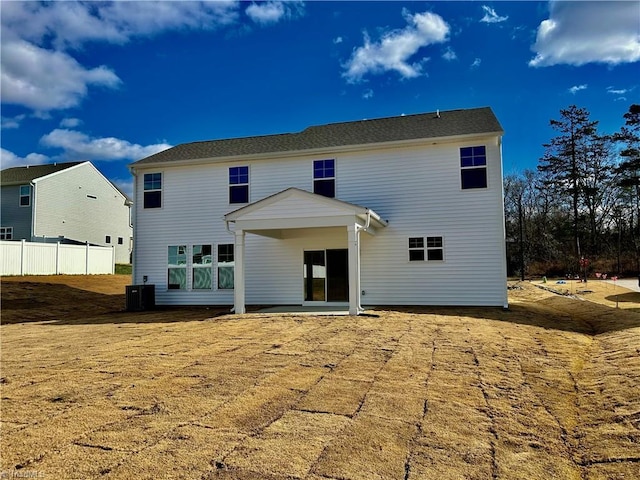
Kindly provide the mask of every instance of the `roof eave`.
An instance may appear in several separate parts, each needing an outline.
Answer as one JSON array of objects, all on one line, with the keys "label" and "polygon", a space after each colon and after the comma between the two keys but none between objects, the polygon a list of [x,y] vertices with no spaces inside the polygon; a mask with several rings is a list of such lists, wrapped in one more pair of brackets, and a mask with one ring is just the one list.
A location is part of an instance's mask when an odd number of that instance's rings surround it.
[{"label": "roof eave", "polygon": [[184,166],[217,163],[226,163],[242,161],[255,161],[309,156],[321,156],[327,154],[368,150],[387,149],[402,147],[409,147],[424,144],[450,143],[463,140],[486,137],[500,137],[504,134],[503,130],[496,131],[443,136],[437,137],[424,137],[415,139],[384,142],[327,147],[311,149],[269,152],[257,154],[234,155],[221,157],[211,157],[143,163],[135,162],[128,165],[131,171],[150,168],[163,168],[177,166]]}]

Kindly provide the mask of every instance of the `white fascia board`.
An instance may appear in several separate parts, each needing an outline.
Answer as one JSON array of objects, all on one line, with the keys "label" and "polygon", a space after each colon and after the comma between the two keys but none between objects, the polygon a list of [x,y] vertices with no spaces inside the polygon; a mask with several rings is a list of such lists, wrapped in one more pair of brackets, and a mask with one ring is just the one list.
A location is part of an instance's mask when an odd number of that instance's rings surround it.
[{"label": "white fascia board", "polygon": [[37,178],[34,178],[31,182],[36,183],[40,181],[48,179],[55,176],[69,171],[85,165],[88,164],[86,163],[91,164],[89,161],[85,161],[76,165],[54,172]]},{"label": "white fascia board", "polygon": [[131,171],[205,164],[232,163],[290,158],[333,156],[340,153],[365,152],[370,150],[391,149],[424,145],[431,145],[447,143],[456,143],[462,141],[468,141],[490,137],[496,137],[498,143],[504,131],[497,131],[475,134],[469,134],[395,141],[379,143],[372,143],[290,151],[220,157],[212,157],[139,164],[129,164]]}]

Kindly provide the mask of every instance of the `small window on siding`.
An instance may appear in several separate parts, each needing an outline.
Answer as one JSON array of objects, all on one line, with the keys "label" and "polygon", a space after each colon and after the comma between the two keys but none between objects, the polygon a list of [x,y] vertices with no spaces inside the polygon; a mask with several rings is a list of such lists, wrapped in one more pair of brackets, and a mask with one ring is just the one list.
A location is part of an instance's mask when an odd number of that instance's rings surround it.
[{"label": "small window on siding", "polygon": [[107,235],[105,238],[105,243],[110,244],[111,242],[111,236]]},{"label": "small window on siding", "polygon": [[22,185],[19,189],[19,205],[22,206],[30,206],[31,189],[31,185]]},{"label": "small window on siding", "polygon": [[475,146],[460,148],[461,183],[462,189],[466,189],[487,188],[486,146]]},{"label": "small window on siding", "polygon": [[212,289],[212,245],[193,245],[192,262],[193,268],[192,277],[192,289]]},{"label": "small window on siding", "polygon": [[220,244],[218,247],[217,270],[218,275],[218,289],[234,289],[234,244]]},{"label": "small window on siding", "polygon": [[240,166],[238,167],[229,167],[229,204],[248,203],[249,201],[249,166]]},{"label": "small window on siding", "polygon": [[13,227],[0,227],[0,240],[13,240]]},{"label": "small window on siding", "polygon": [[150,173],[148,174],[144,174],[144,197],[143,206],[145,209],[152,208],[160,208],[162,204],[162,173]]},{"label": "small window on siding", "polygon": [[187,271],[187,249],[186,245],[181,245],[177,246],[168,246],[168,289],[186,289]]},{"label": "small window on siding", "polygon": [[324,197],[335,198],[335,159],[328,159],[326,160],[315,160],[313,163],[313,189],[315,194],[323,195]]},{"label": "small window on siding", "polygon": [[427,253],[427,261],[440,261],[444,260],[443,247],[443,237],[426,237]]},{"label": "small window on siding", "polygon": [[118,245],[123,245],[123,237],[118,237]]},{"label": "small window on siding", "polygon": [[432,237],[410,237],[408,246],[409,254],[409,261],[444,261],[443,241],[443,237],[437,236]]},{"label": "small window on siding", "polygon": [[409,240],[409,261],[425,261],[424,238],[420,237],[410,237]]}]

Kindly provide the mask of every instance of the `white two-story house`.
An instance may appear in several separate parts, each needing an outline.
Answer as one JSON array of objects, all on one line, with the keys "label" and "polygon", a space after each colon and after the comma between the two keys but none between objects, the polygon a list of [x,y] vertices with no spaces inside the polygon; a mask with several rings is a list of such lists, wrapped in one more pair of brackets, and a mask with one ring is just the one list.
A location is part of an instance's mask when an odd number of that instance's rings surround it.
[{"label": "white two-story house", "polygon": [[502,128],[490,108],[476,108],[313,126],[297,133],[217,140],[182,144],[133,163],[135,216],[134,283],[155,284],[157,304],[233,304],[237,313],[244,313],[246,305],[325,305],[348,306],[351,314],[359,313],[363,305],[446,305],[507,306],[501,147]]},{"label": "white two-story house", "polygon": [[72,243],[114,247],[115,263],[130,263],[132,244],[131,200],[98,171],[91,162],[61,163],[7,168],[0,172],[1,197],[0,228],[0,240]]}]

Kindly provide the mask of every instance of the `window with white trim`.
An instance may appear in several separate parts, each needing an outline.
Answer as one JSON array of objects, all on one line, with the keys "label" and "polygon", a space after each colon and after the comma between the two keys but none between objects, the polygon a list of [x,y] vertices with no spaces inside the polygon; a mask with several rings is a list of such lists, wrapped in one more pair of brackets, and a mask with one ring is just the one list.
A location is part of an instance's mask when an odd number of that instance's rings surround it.
[{"label": "window with white trim", "polygon": [[21,185],[19,188],[19,205],[22,206],[30,206],[31,192],[31,186],[29,185]]},{"label": "window with white trim", "polygon": [[248,203],[249,201],[249,167],[247,166],[229,167],[229,204]]},{"label": "window with white trim", "polygon": [[335,159],[327,159],[325,160],[315,160],[313,163],[313,190],[315,194],[323,195],[324,197],[335,198]]},{"label": "window with white trim", "polygon": [[439,236],[433,236],[429,237],[410,237],[408,240],[409,261],[444,261],[444,256],[443,237]]},{"label": "window with white trim", "polygon": [[461,189],[468,189],[487,188],[487,175],[486,146],[460,147]]},{"label": "window with white trim", "polygon": [[160,208],[162,204],[162,173],[149,173],[143,175],[144,185],[143,184],[144,195],[143,208],[147,209],[154,208]]},{"label": "window with white trim", "polygon": [[234,244],[218,244],[217,265],[218,289],[234,289]]},{"label": "window with white trim", "polygon": [[167,289],[177,289],[184,290],[187,286],[187,245],[180,245],[178,246],[168,246],[168,278]]},{"label": "window with white trim", "polygon": [[111,237],[110,235],[106,235],[105,238],[105,243],[110,244],[111,242]]},{"label": "window with white trim", "polygon": [[203,290],[212,288],[212,245],[193,245],[192,250],[192,288],[195,290]]},{"label": "window with white trim", "polygon": [[0,227],[0,240],[13,240],[13,227]]}]

